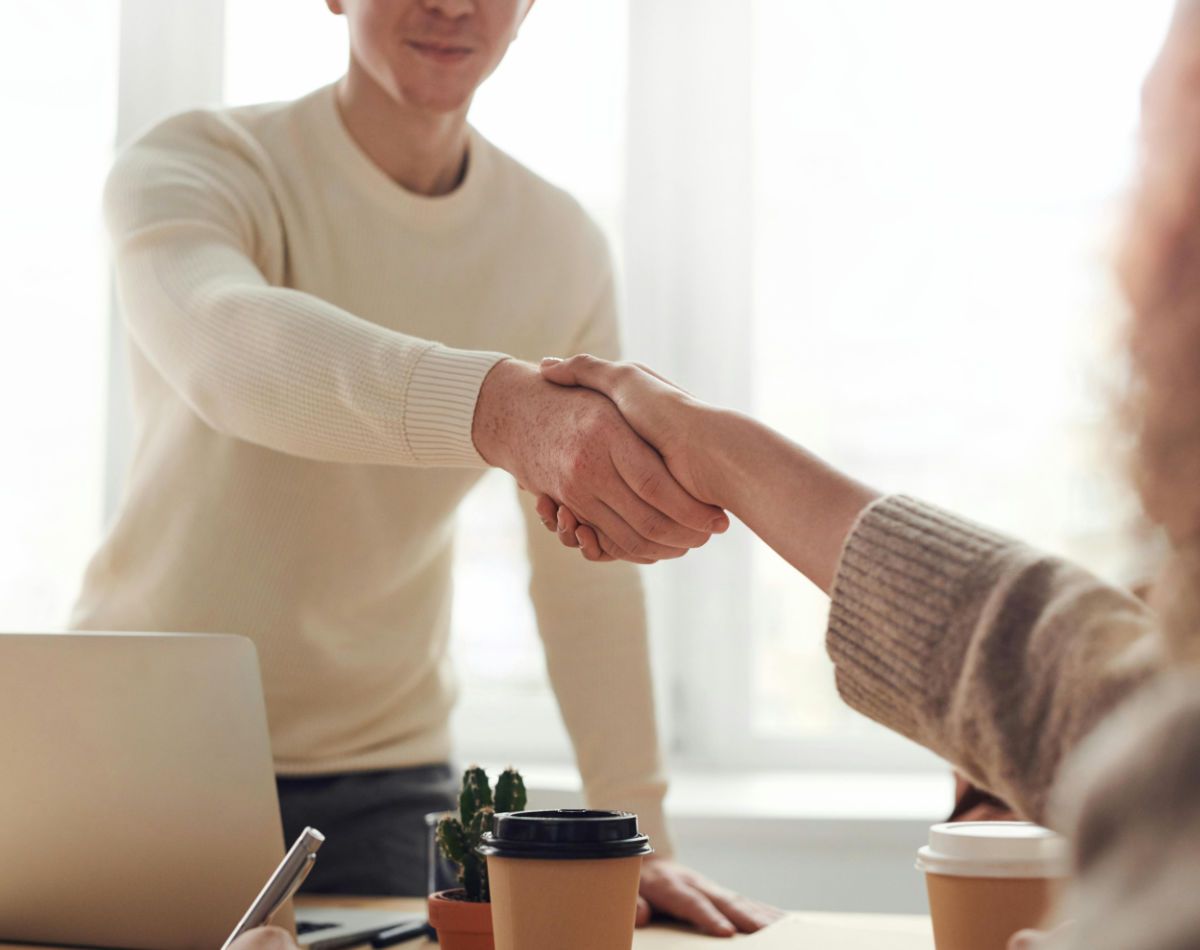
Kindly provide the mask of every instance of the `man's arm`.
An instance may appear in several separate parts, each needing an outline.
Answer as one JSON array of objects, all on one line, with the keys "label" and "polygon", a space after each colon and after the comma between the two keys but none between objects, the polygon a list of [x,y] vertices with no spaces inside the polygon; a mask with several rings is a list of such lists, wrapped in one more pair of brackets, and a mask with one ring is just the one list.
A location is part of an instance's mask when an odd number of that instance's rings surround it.
[{"label": "man's arm", "polygon": [[105,206],[123,312],[133,341],[193,412],[216,431],[271,449],[322,461],[410,465],[484,465],[470,438],[478,391],[487,373],[506,354],[457,350],[379,326],[315,296],[269,283],[261,268],[283,259],[284,239],[268,186],[246,153],[250,147],[216,118],[199,113],[171,119],[120,155],[106,183]]},{"label": "man's arm", "polygon": [[[565,393],[541,379],[535,368],[497,353],[455,349],[379,326],[315,296],[269,283],[257,262],[282,260],[283,239],[269,189],[250,157],[254,147],[215,117],[198,114],[171,119],[122,155],[109,178],[105,205],[125,315],[135,343],[195,414],[216,431],[275,450],[322,461],[423,466],[498,465],[533,489],[566,498],[617,537],[626,555],[648,558],[673,557],[704,542],[726,518],[719,510],[700,504],[683,492],[654,452],[595,393]],[[213,125],[202,135],[192,126]]]}]

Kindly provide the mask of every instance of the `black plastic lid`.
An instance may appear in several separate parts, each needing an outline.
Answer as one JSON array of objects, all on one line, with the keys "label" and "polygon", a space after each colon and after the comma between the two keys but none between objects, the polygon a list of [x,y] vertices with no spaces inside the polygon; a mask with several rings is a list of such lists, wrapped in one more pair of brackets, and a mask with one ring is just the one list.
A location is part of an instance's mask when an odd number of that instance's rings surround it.
[{"label": "black plastic lid", "polygon": [[503,813],[493,815],[491,832],[484,833],[478,852],[484,855],[511,858],[550,859],[572,860],[633,857],[653,853],[648,837],[639,833],[636,815],[626,812],[568,809]]}]

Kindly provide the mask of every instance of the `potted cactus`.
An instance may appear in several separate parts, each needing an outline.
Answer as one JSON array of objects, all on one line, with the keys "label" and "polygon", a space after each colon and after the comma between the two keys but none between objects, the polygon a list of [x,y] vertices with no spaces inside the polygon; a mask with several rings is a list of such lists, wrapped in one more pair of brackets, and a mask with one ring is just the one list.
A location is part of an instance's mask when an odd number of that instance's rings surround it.
[{"label": "potted cactus", "polygon": [[429,895],[428,911],[430,924],[437,932],[442,950],[494,950],[486,859],[477,850],[484,832],[490,830],[492,814],[525,810],[527,796],[522,777],[514,768],[506,769],[497,779],[494,797],[486,772],[478,766],[473,766],[464,772],[458,814],[445,817],[438,824],[436,834],[439,850],[459,868],[458,876],[461,887]]}]

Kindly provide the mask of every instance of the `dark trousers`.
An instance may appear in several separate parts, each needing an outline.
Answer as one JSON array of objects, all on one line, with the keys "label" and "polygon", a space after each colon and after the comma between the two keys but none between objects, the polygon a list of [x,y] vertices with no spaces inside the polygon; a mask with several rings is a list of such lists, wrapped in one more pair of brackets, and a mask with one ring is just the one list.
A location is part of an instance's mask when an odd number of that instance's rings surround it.
[{"label": "dark trousers", "polygon": [[[313,893],[373,896],[425,896],[429,889],[428,829],[424,815],[455,808],[459,782],[448,764],[391,770],[306,777],[277,777],[277,784],[286,843],[289,847],[307,824],[322,832],[327,838],[301,891]],[[437,888],[455,886],[444,865],[440,870]]]}]

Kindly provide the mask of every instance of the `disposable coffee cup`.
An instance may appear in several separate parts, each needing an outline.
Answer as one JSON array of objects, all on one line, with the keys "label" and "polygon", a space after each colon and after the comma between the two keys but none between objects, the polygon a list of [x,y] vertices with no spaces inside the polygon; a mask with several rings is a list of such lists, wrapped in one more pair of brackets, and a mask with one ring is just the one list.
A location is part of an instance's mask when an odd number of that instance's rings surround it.
[{"label": "disposable coffee cup", "polygon": [[926,877],[936,950],[1006,950],[1009,938],[1020,929],[1039,926],[1054,902],[1069,869],[1068,849],[1065,839],[1051,831],[1028,822],[963,822],[934,825],[930,831],[928,845],[919,849],[916,866]]},{"label": "disposable coffee cup", "polygon": [[636,815],[623,812],[584,810],[553,810],[497,814],[478,851],[487,857],[495,950],[524,950],[562,948],[573,950],[631,950],[639,882],[643,857],[652,852],[647,836],[640,834]]}]

